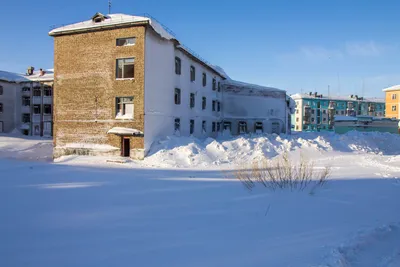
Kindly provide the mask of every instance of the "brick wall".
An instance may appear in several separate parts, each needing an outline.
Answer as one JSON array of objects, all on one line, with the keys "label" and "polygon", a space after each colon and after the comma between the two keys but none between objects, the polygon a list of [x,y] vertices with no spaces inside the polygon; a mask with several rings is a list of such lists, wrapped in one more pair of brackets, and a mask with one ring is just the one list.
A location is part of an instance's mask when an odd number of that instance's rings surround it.
[{"label": "brick wall", "polygon": [[[108,144],[120,148],[120,137],[113,135],[108,135],[107,131],[113,127],[122,127],[133,128],[144,131],[144,63],[145,27],[140,25],[133,27],[65,35],[55,37],[54,62],[55,72],[54,95],[54,143],[55,147],[63,146],[68,143],[89,143]],[[134,96],[134,120],[115,120],[116,103],[115,97]],[[116,80],[116,58],[135,57],[135,78],[130,80]],[[136,45],[116,47],[116,38],[136,37]],[[143,137],[131,137],[131,149],[144,149]]]}]

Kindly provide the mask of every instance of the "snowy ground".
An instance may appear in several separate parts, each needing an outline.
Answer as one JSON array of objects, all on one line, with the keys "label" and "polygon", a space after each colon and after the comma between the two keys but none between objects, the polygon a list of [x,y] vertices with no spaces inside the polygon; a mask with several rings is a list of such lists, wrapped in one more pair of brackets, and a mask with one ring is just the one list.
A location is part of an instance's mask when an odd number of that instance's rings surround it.
[{"label": "snowy ground", "polygon": [[[70,156],[59,159],[57,163],[33,162],[35,156],[40,160],[52,158],[44,152],[51,152],[51,141],[0,136],[0,192],[0,266],[220,266],[273,266],[358,267],[372,266],[389,267],[400,266],[400,180],[400,155],[400,137],[396,135],[351,133],[346,135],[325,134],[321,136],[311,133],[289,137],[267,136],[244,137],[202,141],[188,138],[170,140],[157,144],[144,162],[110,163],[103,157],[78,157]],[[308,157],[316,160],[317,166],[331,165],[333,170],[331,181],[313,195],[303,192],[278,191],[272,192],[260,187],[249,193],[228,171],[263,156],[273,157],[288,149],[292,158],[297,159],[300,151]]]}]

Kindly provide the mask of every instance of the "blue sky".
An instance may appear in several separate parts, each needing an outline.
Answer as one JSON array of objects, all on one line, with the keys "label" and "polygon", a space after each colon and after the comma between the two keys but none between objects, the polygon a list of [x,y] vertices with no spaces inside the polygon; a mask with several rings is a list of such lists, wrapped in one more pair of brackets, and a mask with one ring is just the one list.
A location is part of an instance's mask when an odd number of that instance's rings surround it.
[{"label": "blue sky", "polygon": [[[113,0],[112,13],[123,13],[141,15],[147,12],[172,29],[180,41],[209,61],[224,68],[231,78],[285,89],[290,93],[316,91],[327,94],[329,84],[331,94],[355,94],[382,97],[381,88],[400,83],[400,24],[398,20],[400,1],[318,0],[289,1],[281,0],[248,1],[208,0],[198,1],[176,0],[161,1],[151,0],[140,1],[126,0]],[[53,60],[53,40],[47,34],[51,26],[72,23],[88,19],[97,11],[107,13],[107,0],[73,0],[65,1],[43,0],[39,1],[16,0],[1,2],[2,20],[0,27],[0,70],[24,72],[29,64],[39,68],[52,68]]]}]

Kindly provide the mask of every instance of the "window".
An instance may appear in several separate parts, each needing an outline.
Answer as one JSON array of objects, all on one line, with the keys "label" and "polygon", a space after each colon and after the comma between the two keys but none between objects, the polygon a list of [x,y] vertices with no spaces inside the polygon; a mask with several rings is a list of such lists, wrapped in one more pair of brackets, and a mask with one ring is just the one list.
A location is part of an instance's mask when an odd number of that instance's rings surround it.
[{"label": "window", "polygon": [[323,118],[324,123],[326,120],[326,118]]},{"label": "window", "polygon": [[133,119],[134,115],[134,110],[133,97],[117,97],[116,100],[116,119]]},{"label": "window", "polygon": [[296,109],[296,114],[299,114],[299,109]]},{"label": "window", "polygon": [[231,130],[231,122],[224,122],[223,125],[223,129],[224,131],[227,130],[230,132]]},{"label": "window", "polygon": [[30,114],[22,114],[22,123],[29,123],[30,121]]},{"label": "window", "polygon": [[221,84],[222,83],[218,82],[218,92],[222,91],[221,90]]},{"label": "window", "polygon": [[35,88],[33,91],[33,96],[41,96],[41,92],[40,88],[38,89],[39,88]]},{"label": "window", "polygon": [[51,114],[51,109],[52,111],[51,106],[52,105],[47,104],[46,103],[43,107],[43,113],[46,114]]},{"label": "window", "polygon": [[296,118],[296,122],[299,122],[299,118]]},{"label": "window", "polygon": [[214,92],[217,88],[217,85],[216,80],[217,79],[213,78],[212,83],[212,89]]},{"label": "window", "polygon": [[127,38],[118,38],[116,41],[116,45],[119,46],[131,46],[135,44],[136,40],[136,38],[134,37],[131,37]]},{"label": "window", "polygon": [[174,129],[175,133],[180,132],[180,120],[179,118],[175,118],[174,125]]},{"label": "window", "polygon": [[298,130],[300,128],[296,125],[295,129]]},{"label": "window", "polygon": [[398,99],[397,98],[397,94],[392,94],[392,100]]},{"label": "window", "polygon": [[218,122],[217,122],[216,126],[217,124],[217,132],[221,131],[220,130],[220,124],[222,123]]},{"label": "window", "polygon": [[116,73],[116,78],[119,79],[125,79],[134,78],[134,58],[126,58],[122,59],[117,59],[116,62],[117,66]]},{"label": "window", "polygon": [[202,109],[205,110],[206,108],[206,97],[202,97]]},{"label": "window", "polygon": [[40,127],[37,125],[35,125],[34,128],[34,133],[35,135],[39,135],[40,133]]},{"label": "window", "polygon": [[313,108],[311,111],[312,114],[315,114],[315,110]]},{"label": "window", "polygon": [[195,94],[194,93],[190,93],[190,108],[194,108],[195,106]]},{"label": "window", "polygon": [[344,111],[341,111],[341,115],[344,115]]},{"label": "window", "polygon": [[208,132],[206,130],[206,121],[202,121],[202,129],[203,133],[204,133]]},{"label": "window", "polygon": [[0,113],[4,112],[3,111],[3,105],[4,104],[0,103]]},{"label": "window", "polygon": [[33,108],[33,113],[36,114],[40,114],[41,112],[41,110],[40,105],[34,105]]},{"label": "window", "polygon": [[214,99],[212,102],[212,111],[216,111],[216,102]]},{"label": "window", "polygon": [[3,95],[3,86],[0,85],[0,95]]},{"label": "window", "polygon": [[326,110],[322,110],[324,111],[321,113],[326,114]]},{"label": "window", "polygon": [[243,134],[247,132],[247,123],[242,121],[240,121],[238,125],[238,128],[239,134]]},{"label": "window", "polygon": [[181,59],[179,57],[175,57],[175,73],[179,75],[181,75]]},{"label": "window", "polygon": [[190,120],[190,134],[193,134],[194,132],[194,120]]},{"label": "window", "polygon": [[313,118],[311,118],[311,121],[314,122],[316,120]]},{"label": "window", "polygon": [[255,132],[258,133],[262,133],[263,131],[263,123],[261,122],[256,122],[255,125]]},{"label": "window", "polygon": [[215,132],[216,130],[216,122],[212,122],[212,132]]},{"label": "window", "polygon": [[205,87],[207,82],[207,78],[206,73],[203,73],[202,79],[202,83],[203,87]]},{"label": "window", "polygon": [[22,97],[22,105],[25,106],[30,106],[30,97]]},{"label": "window", "polygon": [[339,113],[340,112],[336,110],[335,114],[336,113],[337,116]]},{"label": "window", "polygon": [[217,111],[220,112],[221,108],[221,104],[218,100],[217,102]]},{"label": "window", "polygon": [[51,95],[52,97],[52,92],[51,88],[47,87],[44,89],[44,96],[50,97]]},{"label": "window", "polygon": [[392,107],[392,111],[396,111],[397,110],[397,106],[393,105]]},{"label": "window", "polygon": [[22,91],[25,92],[30,92],[30,87],[26,87],[26,86],[22,88]]},{"label": "window", "polygon": [[194,66],[190,66],[190,81],[193,82],[195,81],[195,67]]},{"label": "window", "polygon": [[175,88],[174,99],[175,104],[177,105],[181,104],[181,90],[179,88]]}]

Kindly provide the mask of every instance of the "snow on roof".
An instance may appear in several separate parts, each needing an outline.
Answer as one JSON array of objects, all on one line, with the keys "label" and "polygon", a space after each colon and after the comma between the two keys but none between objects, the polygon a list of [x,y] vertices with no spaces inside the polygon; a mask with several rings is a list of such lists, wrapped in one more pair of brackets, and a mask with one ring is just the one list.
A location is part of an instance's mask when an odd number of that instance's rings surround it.
[{"label": "snow on roof", "polygon": [[0,81],[4,81],[14,83],[20,83],[36,81],[53,81],[54,79],[54,73],[51,68],[50,70],[45,70],[45,74],[41,76],[40,71],[36,71],[31,75],[22,74],[9,72],[5,71],[0,71]]},{"label": "snow on roof", "polygon": [[120,127],[114,127],[108,131],[107,134],[127,135],[144,135],[142,134],[144,133],[139,130],[130,128]]},{"label": "snow on roof", "polygon": [[13,82],[13,83],[28,82],[29,80],[25,78],[23,74],[9,72],[0,70],[0,81]]},{"label": "snow on roof", "polygon": [[49,35],[53,36],[57,35],[90,29],[94,29],[108,27],[117,26],[128,24],[143,23],[147,23],[163,38],[170,40],[176,38],[166,31],[164,27],[154,20],[147,17],[127,15],[125,14],[113,14],[103,15],[99,13],[95,15],[104,16],[104,21],[96,22],[92,19],[77,23],[64,26],[54,29],[49,32]]},{"label": "snow on roof", "polygon": [[302,94],[299,93],[291,95],[292,98],[296,100],[297,99],[305,99],[303,98],[310,99],[315,99],[330,100],[341,101],[339,100],[346,101],[364,101],[368,102],[385,103],[385,100],[382,98],[370,97],[368,98],[364,97],[363,100],[358,100],[349,96],[331,96],[315,97],[315,95],[313,93],[312,95],[306,94]]},{"label": "snow on roof", "polygon": [[286,91],[281,89],[270,87],[263,86],[255,84],[248,83],[230,79],[229,79],[222,81],[222,83],[223,85],[232,86],[239,88],[254,90],[267,91],[278,92],[282,92],[286,93]]},{"label": "snow on roof", "polygon": [[386,88],[383,89],[384,92],[391,91],[400,90],[400,85],[396,85]]}]

